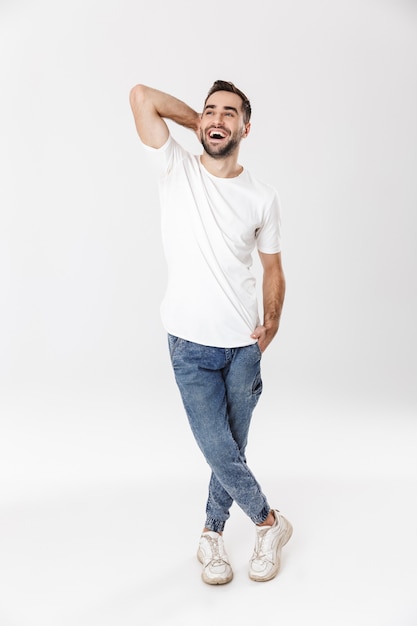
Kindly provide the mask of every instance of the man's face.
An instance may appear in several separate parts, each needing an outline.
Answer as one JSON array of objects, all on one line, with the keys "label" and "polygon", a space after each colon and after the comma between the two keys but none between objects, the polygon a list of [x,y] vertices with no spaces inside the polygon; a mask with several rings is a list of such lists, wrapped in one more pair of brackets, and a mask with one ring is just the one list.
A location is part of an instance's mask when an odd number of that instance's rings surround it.
[{"label": "man's face", "polygon": [[247,136],[250,127],[249,123],[245,124],[243,119],[242,106],[242,101],[239,95],[225,91],[218,91],[211,95],[208,99],[201,117],[200,134],[200,139],[204,149],[212,158],[223,158],[233,153],[239,146],[241,139]]}]

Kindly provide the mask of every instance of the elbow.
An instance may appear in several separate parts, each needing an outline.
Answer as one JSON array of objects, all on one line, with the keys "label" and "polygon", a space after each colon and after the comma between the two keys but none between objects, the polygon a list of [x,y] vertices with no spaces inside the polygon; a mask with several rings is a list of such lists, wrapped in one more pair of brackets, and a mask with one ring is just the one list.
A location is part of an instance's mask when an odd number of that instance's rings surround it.
[{"label": "elbow", "polygon": [[130,103],[132,107],[139,107],[145,102],[147,95],[148,88],[142,84],[136,84],[131,90],[129,96]]}]

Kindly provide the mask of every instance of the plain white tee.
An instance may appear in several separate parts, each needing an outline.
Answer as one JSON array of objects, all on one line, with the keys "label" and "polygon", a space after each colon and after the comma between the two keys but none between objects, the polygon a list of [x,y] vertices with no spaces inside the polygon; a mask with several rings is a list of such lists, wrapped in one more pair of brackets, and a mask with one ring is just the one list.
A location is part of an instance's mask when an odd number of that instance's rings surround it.
[{"label": "plain white tee", "polygon": [[274,188],[256,180],[245,170],[236,178],[222,178],[211,175],[200,162],[200,157],[189,153],[170,136],[165,145],[158,149],[147,148],[159,154],[163,161],[164,172],[159,184],[161,211],[162,240],[168,267],[168,284],[161,308],[162,321],[167,333],[204,345],[228,348],[245,346],[256,342],[249,336],[259,323],[255,278],[252,271],[252,252],[256,246],[263,253],[280,253],[280,211],[277,193]]}]

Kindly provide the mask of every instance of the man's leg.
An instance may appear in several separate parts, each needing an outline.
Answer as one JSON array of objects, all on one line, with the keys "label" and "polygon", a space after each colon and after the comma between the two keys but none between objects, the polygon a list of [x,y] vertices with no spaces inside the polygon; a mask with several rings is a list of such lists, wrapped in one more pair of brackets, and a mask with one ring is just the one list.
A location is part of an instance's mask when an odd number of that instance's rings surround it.
[{"label": "man's leg", "polygon": [[[242,459],[246,462],[245,452],[248,439],[248,435],[253,411],[260,397],[262,390],[262,383],[260,367],[261,353],[256,343],[245,347],[233,349],[229,366],[224,371],[224,375],[228,420],[229,426],[234,439],[238,446]],[[223,488],[216,475],[212,472],[209,488],[209,495],[207,505],[207,515],[215,517],[214,512],[223,506],[230,508],[233,501],[228,492]],[[258,518],[260,523],[265,521]]]},{"label": "man's leg", "polygon": [[207,507],[206,529],[221,533],[228,518],[231,503],[234,499],[247,515],[257,524],[264,522],[270,511],[270,507],[255,478],[246,463],[244,452],[251,415],[260,392],[259,362],[261,353],[256,345],[244,348],[226,349],[207,347],[170,336],[171,357],[175,375],[191,427],[197,442],[213,472]]}]

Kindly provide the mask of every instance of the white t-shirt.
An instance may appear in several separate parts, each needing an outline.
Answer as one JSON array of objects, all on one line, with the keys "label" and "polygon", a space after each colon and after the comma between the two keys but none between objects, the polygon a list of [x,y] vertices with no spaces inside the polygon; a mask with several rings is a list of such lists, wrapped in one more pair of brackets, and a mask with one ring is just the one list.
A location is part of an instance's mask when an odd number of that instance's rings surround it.
[{"label": "white t-shirt", "polygon": [[255,278],[252,271],[252,253],[256,245],[261,252],[274,254],[280,251],[280,213],[278,197],[275,189],[256,180],[245,170],[235,178],[222,178],[211,175],[201,163],[199,156],[190,154],[170,136],[164,146],[154,151],[164,158],[164,174],[160,181],[161,222],[163,244],[168,267],[168,284],[161,308],[163,326],[170,334],[204,345],[227,348],[239,347],[256,343],[250,335],[259,323]]}]

